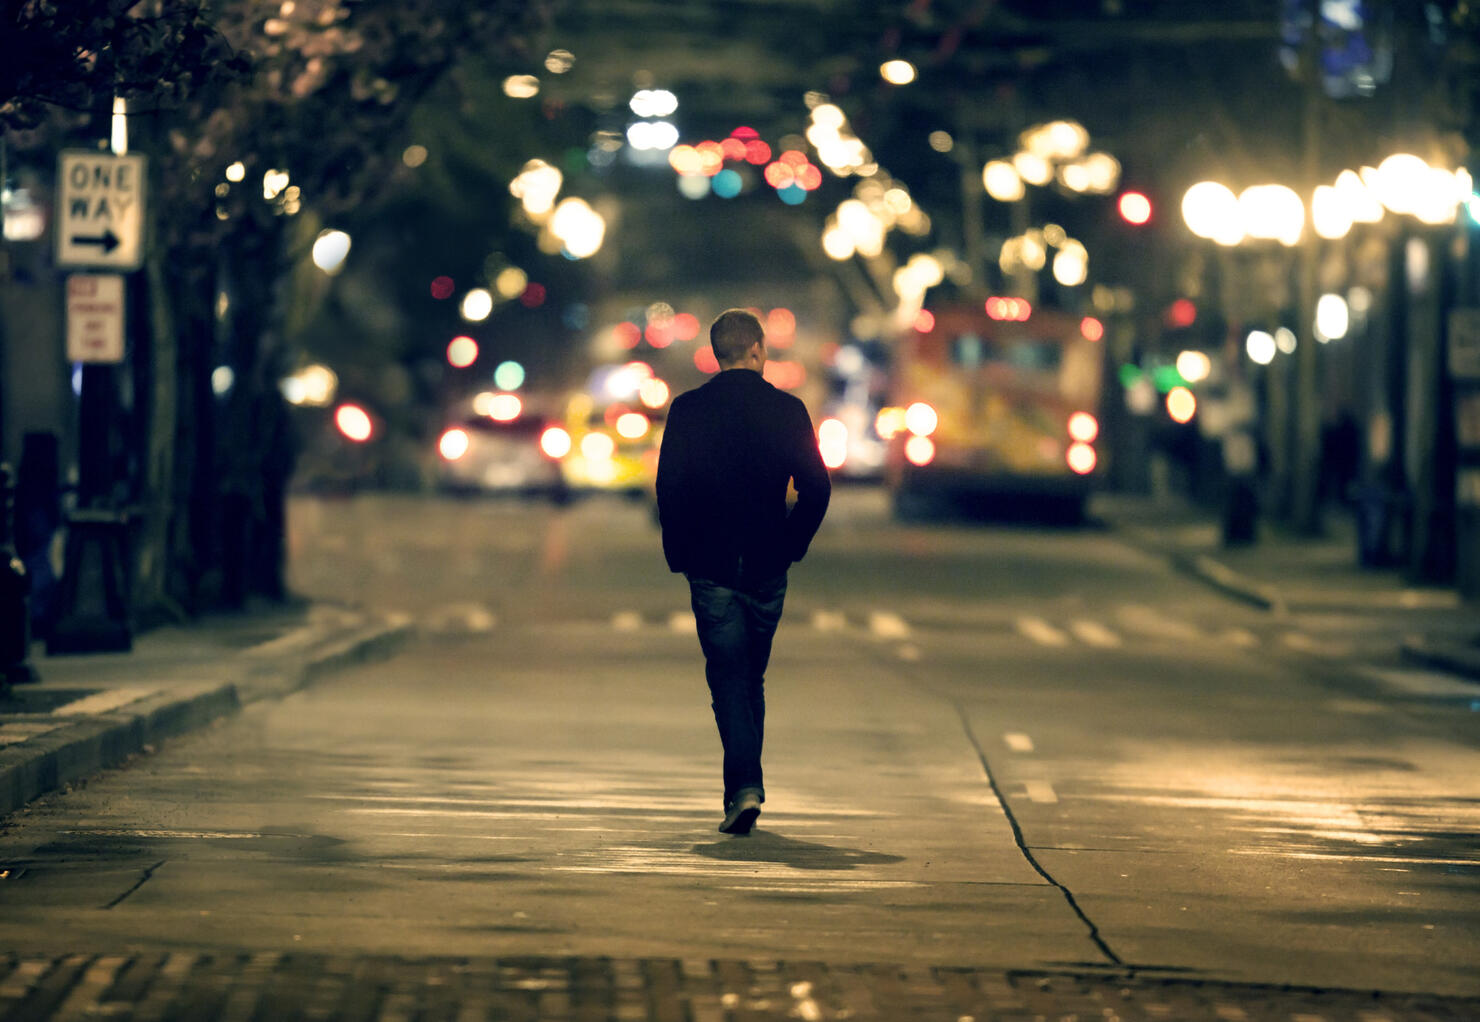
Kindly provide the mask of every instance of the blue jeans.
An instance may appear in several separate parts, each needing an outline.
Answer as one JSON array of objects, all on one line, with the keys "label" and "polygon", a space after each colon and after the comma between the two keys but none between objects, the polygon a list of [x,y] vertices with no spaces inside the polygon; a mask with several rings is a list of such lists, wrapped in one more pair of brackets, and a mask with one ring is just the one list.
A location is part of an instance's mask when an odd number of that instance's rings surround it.
[{"label": "blue jeans", "polygon": [[769,660],[773,637],[781,616],[787,585],[786,574],[738,590],[696,577],[688,578],[699,641],[706,660],[706,676],[712,699],[712,706],[723,747],[724,804],[726,809],[741,788],[757,788],[765,800],[761,759],[764,728],[764,674]]}]

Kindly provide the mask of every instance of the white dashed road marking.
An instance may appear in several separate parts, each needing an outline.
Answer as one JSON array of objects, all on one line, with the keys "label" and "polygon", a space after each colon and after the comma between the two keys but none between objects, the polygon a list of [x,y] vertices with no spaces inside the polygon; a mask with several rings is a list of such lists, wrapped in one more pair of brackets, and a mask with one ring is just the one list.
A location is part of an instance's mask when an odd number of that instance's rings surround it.
[{"label": "white dashed road marking", "polygon": [[874,637],[882,639],[900,639],[907,638],[910,633],[909,626],[899,615],[885,611],[877,611],[871,613],[869,617],[869,630]]},{"label": "white dashed road marking", "polygon": [[636,611],[619,611],[612,616],[611,621],[612,628],[621,632],[630,632],[640,630],[643,623],[642,616]]},{"label": "white dashed road marking", "polygon": [[1068,645],[1069,639],[1063,632],[1039,618],[1033,617],[1020,617],[1015,622],[1017,630],[1025,636],[1035,642],[1045,646],[1060,647]]},{"label": "white dashed road marking", "polygon": [[1024,733],[1007,733],[1003,735],[1003,740],[1013,752],[1030,753],[1034,751],[1034,744],[1030,736]]},{"label": "white dashed road marking", "polygon": [[1164,612],[1154,608],[1142,605],[1124,605],[1118,613],[1123,624],[1139,632],[1158,638],[1193,644],[1201,642],[1204,637],[1201,631],[1188,623],[1166,616]]},{"label": "white dashed road marking", "polygon": [[1071,623],[1070,628],[1074,635],[1087,645],[1103,648],[1115,648],[1121,645],[1122,641],[1119,635],[1097,622],[1090,620],[1076,620]]},{"label": "white dashed road marking", "polygon": [[697,628],[694,616],[691,611],[674,611],[668,618],[669,629],[674,632],[687,634],[696,632]]},{"label": "white dashed road marking", "polygon": [[1258,645],[1259,641],[1258,637],[1247,629],[1237,628],[1225,629],[1218,638],[1225,643],[1236,646],[1248,648]]},{"label": "white dashed road marking", "polygon": [[847,625],[846,615],[842,612],[822,610],[813,611],[811,618],[812,627],[816,630],[825,632],[846,630]]},{"label": "white dashed road marking", "polygon": [[1058,802],[1058,797],[1050,782],[1042,780],[1031,780],[1025,782],[1025,791],[1029,799],[1037,803],[1049,804]]}]

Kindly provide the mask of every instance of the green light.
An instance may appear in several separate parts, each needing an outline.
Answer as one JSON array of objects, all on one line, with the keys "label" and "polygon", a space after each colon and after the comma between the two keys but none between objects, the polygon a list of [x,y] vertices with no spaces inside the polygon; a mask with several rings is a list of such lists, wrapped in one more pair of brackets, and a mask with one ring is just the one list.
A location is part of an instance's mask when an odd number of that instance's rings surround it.
[{"label": "green light", "polygon": [[506,361],[499,364],[494,373],[494,383],[500,390],[509,391],[517,390],[525,380],[525,371],[521,364],[513,361]]},{"label": "green light", "polygon": [[1119,379],[1123,387],[1130,388],[1140,381],[1144,374],[1140,368],[1136,365],[1127,363],[1120,366],[1118,372]]},{"label": "green light", "polygon": [[1181,376],[1174,365],[1157,366],[1152,373],[1153,381],[1158,391],[1166,394],[1176,387],[1181,386],[1188,387],[1192,386]]}]

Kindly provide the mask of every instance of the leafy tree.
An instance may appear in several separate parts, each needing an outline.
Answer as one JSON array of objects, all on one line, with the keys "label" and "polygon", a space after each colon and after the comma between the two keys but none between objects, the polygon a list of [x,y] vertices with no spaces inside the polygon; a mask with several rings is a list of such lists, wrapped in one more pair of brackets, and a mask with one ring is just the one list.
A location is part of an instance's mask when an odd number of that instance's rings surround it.
[{"label": "leafy tree", "polygon": [[207,0],[173,0],[146,4],[135,0],[88,0],[84,3],[55,0],[0,0],[0,131],[35,128],[52,118],[58,109],[86,113],[95,111],[100,100],[118,96],[162,102],[188,94],[207,80],[244,74],[249,64],[244,55],[234,51],[209,18]]},{"label": "leafy tree", "polygon": [[[282,329],[294,263],[301,263],[319,222],[372,199],[401,153],[396,144],[416,103],[471,51],[517,58],[541,30],[545,6],[519,0],[98,0],[88,3],[0,0],[0,116],[19,146],[59,148],[86,118],[94,137],[113,95],[132,99],[131,147],[150,154],[153,227],[145,272],[134,281],[135,308],[147,307],[150,328],[136,349],[135,402],[149,422],[134,495],[150,512],[138,563],[144,566],[136,591],[145,612],[174,604],[188,611],[243,604],[250,595],[282,596],[283,495],[293,450],[277,381],[290,359]],[[210,379],[217,366],[231,367],[235,382],[223,399],[213,392]],[[240,163],[239,181],[225,173]]]}]

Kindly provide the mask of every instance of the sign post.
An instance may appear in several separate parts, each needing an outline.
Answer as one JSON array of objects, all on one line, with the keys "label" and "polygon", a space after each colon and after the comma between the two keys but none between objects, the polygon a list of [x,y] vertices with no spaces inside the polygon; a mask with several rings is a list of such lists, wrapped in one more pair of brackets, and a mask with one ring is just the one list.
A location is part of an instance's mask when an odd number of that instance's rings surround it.
[{"label": "sign post", "polygon": [[55,242],[58,265],[136,271],[142,264],[142,243],[145,215],[147,163],[143,154],[114,155],[106,152],[67,150],[59,155]]},{"label": "sign post", "polygon": [[129,512],[113,507],[112,448],[118,410],[116,365],[125,362],[125,272],[138,270],[143,262],[147,162],[141,154],[116,155],[101,151],[69,150],[59,154],[55,224],[56,261],[60,266],[108,272],[70,274],[66,290],[66,347],[68,360],[82,364],[78,465],[78,509],[69,513],[64,568],[57,592],[57,619],[47,641],[48,653],[77,653],[131,649],[132,629],[128,590],[131,576],[128,553]]},{"label": "sign post", "polygon": [[69,362],[97,364],[104,363],[121,363],[124,358],[124,278],[118,274],[71,274],[67,281],[66,354]]}]

